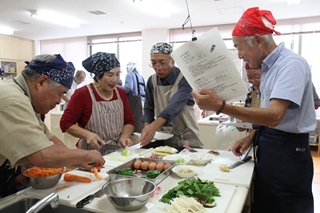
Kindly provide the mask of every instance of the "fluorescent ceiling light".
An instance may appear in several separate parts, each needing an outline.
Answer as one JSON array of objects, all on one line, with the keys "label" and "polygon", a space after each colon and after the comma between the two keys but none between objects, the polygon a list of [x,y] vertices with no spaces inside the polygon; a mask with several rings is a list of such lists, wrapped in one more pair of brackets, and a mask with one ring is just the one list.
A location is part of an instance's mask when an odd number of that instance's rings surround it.
[{"label": "fluorescent ceiling light", "polygon": [[8,35],[12,35],[13,34],[13,30],[5,27],[0,27],[0,34]]},{"label": "fluorescent ceiling light", "polygon": [[290,5],[294,4],[298,5],[300,2],[300,0],[287,0],[287,4]]},{"label": "fluorescent ceiling light", "polygon": [[32,17],[38,18],[42,20],[46,21],[60,25],[72,28],[78,28],[80,25],[80,23],[73,19],[69,17],[64,16],[57,14],[52,13],[44,11],[30,11]]},{"label": "fluorescent ceiling light", "polygon": [[162,5],[164,4],[160,4],[153,0],[133,0],[133,3],[138,7],[144,11],[154,15],[156,15],[162,18],[168,18],[170,17],[172,13],[167,8]]}]

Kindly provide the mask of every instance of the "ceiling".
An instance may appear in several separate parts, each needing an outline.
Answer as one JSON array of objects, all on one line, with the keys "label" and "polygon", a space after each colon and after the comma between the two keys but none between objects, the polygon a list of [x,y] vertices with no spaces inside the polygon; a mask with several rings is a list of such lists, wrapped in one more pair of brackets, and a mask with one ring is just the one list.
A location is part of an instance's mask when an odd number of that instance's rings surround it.
[{"label": "ceiling", "polygon": [[[172,11],[171,18],[161,18],[149,12],[144,11],[136,5],[138,0],[133,4],[133,0],[18,0],[0,0],[1,5],[0,10],[0,27],[6,27],[14,30],[13,36],[26,39],[41,40],[85,36],[131,32],[136,32],[144,30],[167,28],[165,29],[180,28],[184,22],[188,14],[188,10],[186,4],[187,1],[193,27],[198,26],[229,24],[234,24],[240,17],[246,8],[257,6],[261,9],[270,10],[277,20],[311,17],[320,16],[320,0],[300,0],[300,5],[287,5],[286,0],[151,0],[155,2],[160,2]],[[70,28],[47,22],[31,17],[30,10],[47,11],[67,15],[76,19],[81,23],[79,28]],[[99,10],[108,13],[103,15],[95,15],[88,12]],[[190,22],[185,26],[190,28]],[[165,10],[161,8],[156,10]]]}]

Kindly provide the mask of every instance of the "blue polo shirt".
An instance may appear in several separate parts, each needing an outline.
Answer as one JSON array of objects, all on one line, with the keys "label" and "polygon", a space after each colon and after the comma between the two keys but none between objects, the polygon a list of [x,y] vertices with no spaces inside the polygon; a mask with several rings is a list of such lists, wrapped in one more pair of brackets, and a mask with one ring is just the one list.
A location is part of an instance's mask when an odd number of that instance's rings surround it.
[{"label": "blue polo shirt", "polygon": [[276,98],[291,101],[290,105],[278,126],[274,127],[276,129],[291,133],[308,133],[313,131],[316,127],[316,118],[315,114],[313,96],[311,74],[310,68],[306,60],[285,47],[283,43],[282,43],[266,57],[261,66],[262,70],[262,74],[260,87],[261,97],[261,108],[266,108],[269,106],[271,99]]}]

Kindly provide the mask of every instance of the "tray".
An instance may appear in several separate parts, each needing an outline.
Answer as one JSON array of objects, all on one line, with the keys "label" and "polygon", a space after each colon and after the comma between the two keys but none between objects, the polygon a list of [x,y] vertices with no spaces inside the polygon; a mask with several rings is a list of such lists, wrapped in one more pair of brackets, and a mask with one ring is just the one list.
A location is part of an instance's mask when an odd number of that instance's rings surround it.
[{"label": "tray", "polygon": [[[169,168],[161,172],[159,176],[153,179],[145,178],[147,179],[153,182],[157,185],[161,182],[172,173],[172,169],[175,165],[175,162],[170,160],[155,159],[147,158],[141,158],[137,157],[139,158],[135,158],[119,166],[108,171],[107,173],[110,179],[110,181],[126,178],[130,178],[132,176],[128,176],[117,174],[115,174],[116,171],[125,168],[130,168],[133,170],[135,170],[133,165],[136,160],[146,161],[151,162],[160,163],[158,162],[169,163],[172,165]],[[135,173],[136,177],[140,177],[144,176],[145,177],[147,171],[141,170],[142,171],[136,174]]]}]

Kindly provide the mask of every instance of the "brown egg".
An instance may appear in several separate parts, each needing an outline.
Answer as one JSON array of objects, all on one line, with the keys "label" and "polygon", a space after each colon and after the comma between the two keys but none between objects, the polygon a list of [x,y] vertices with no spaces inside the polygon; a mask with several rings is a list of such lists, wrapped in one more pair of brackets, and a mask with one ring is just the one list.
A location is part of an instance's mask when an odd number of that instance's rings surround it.
[{"label": "brown egg", "polygon": [[143,161],[141,165],[141,169],[146,170],[150,169],[149,168],[149,162],[145,161]]},{"label": "brown egg", "polygon": [[154,162],[150,162],[149,165],[149,170],[155,170],[156,168],[156,163]]},{"label": "brown egg", "polygon": [[171,167],[171,164],[170,163],[166,163],[164,166],[164,170],[166,170]]},{"label": "brown egg", "polygon": [[161,173],[164,169],[164,163],[160,162],[158,163],[157,164],[156,169],[160,171]]},{"label": "brown egg", "polygon": [[142,161],[140,160],[136,160],[134,164],[134,168],[136,169],[140,169],[141,167]]}]

